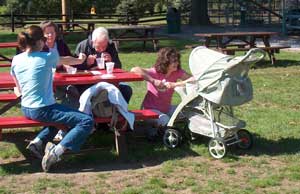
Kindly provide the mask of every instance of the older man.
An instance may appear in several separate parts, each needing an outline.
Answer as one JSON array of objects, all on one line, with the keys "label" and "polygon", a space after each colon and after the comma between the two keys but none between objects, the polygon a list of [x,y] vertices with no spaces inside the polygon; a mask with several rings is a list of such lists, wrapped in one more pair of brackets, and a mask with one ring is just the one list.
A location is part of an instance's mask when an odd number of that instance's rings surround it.
[{"label": "older man", "polygon": [[[108,32],[106,28],[102,27],[98,27],[93,31],[92,35],[87,38],[87,39],[80,42],[77,46],[75,53],[75,55],[79,55],[79,53],[85,53],[87,57],[85,61],[81,64],[77,66],[78,69],[83,70],[87,70],[92,69],[97,67],[96,57],[97,58],[104,57],[105,62],[114,62],[115,64],[114,68],[122,68],[122,65],[120,60],[116,49],[113,43],[111,41],[110,43]],[[132,90],[130,86],[120,83],[119,88],[124,98],[128,103],[132,95]]]}]

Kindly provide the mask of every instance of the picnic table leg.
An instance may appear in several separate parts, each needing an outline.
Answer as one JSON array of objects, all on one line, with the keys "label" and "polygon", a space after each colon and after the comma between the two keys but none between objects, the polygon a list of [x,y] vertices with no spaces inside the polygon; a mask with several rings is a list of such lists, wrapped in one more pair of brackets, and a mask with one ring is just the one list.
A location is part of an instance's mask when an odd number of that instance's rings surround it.
[{"label": "picnic table leg", "polygon": [[[275,56],[273,51],[271,50],[269,50],[268,53],[269,57],[271,61],[272,65],[274,65],[275,61]],[[264,43],[265,47],[270,47],[270,43],[269,40],[270,36],[263,36],[262,39]]]},{"label": "picnic table leg", "polygon": [[158,41],[160,40],[153,40],[154,51],[157,51],[158,45]]},{"label": "picnic table leg", "polygon": [[113,41],[114,44],[117,51],[118,53],[119,51],[119,41]]},{"label": "picnic table leg", "polygon": [[119,131],[115,131],[115,139],[116,149],[118,156],[122,159],[126,159],[127,155],[128,155],[128,151],[125,133],[127,132]]},{"label": "picnic table leg", "polygon": [[207,47],[208,48],[210,44],[210,40],[211,41],[209,37],[207,37],[204,44],[206,48]]},{"label": "picnic table leg", "polygon": [[223,38],[221,37],[217,37],[217,48],[225,48],[226,47],[223,43]]},{"label": "picnic table leg", "polygon": [[91,32],[95,29],[95,24],[93,23],[88,23],[88,31]]},{"label": "picnic table leg", "polygon": [[272,65],[274,65],[276,60],[275,57],[274,51],[270,50],[269,52],[268,50],[268,54]]}]

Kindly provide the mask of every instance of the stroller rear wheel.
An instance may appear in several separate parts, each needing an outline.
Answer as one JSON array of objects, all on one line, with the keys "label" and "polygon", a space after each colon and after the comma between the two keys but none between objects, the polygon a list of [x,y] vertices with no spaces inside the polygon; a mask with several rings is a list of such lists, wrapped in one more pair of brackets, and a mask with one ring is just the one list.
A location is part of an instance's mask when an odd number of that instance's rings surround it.
[{"label": "stroller rear wheel", "polygon": [[226,155],[227,151],[227,146],[226,144],[222,139],[218,138],[212,138],[209,142],[208,146],[209,152],[211,155],[213,157],[217,159],[221,159],[222,158]]},{"label": "stroller rear wheel", "polygon": [[239,129],[241,130],[237,131],[237,135],[238,139],[240,142],[236,144],[238,148],[243,149],[250,149],[252,147],[253,143],[253,139],[252,134],[248,131],[244,129]]},{"label": "stroller rear wheel", "polygon": [[167,129],[164,134],[163,138],[163,142],[166,147],[171,148],[175,148],[179,146],[182,140],[182,136],[180,132],[178,130],[174,129]]}]

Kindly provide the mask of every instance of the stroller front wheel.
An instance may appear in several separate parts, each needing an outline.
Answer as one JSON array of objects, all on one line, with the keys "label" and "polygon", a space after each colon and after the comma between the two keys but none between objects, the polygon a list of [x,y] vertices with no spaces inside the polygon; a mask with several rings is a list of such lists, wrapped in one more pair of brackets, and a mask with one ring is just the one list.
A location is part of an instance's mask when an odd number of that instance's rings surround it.
[{"label": "stroller front wheel", "polygon": [[227,146],[226,144],[222,139],[218,138],[212,138],[209,142],[208,146],[209,152],[211,155],[213,157],[217,159],[221,159],[222,158],[226,155],[227,151]]},{"label": "stroller front wheel", "polygon": [[163,142],[166,147],[171,148],[175,148],[179,146],[182,140],[182,136],[181,136],[180,132],[174,129],[167,129],[164,134],[163,138]]}]

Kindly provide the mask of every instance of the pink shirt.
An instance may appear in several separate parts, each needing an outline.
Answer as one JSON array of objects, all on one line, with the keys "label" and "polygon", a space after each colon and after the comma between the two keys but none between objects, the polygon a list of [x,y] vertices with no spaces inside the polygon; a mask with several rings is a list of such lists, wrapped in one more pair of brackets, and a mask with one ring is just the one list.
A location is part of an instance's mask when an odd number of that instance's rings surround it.
[{"label": "pink shirt", "polygon": [[[143,103],[143,107],[146,109],[154,109],[159,110],[159,111],[164,113],[168,113],[171,105],[172,96],[174,92],[174,89],[168,89],[164,91],[158,91],[156,87],[151,83],[147,81],[147,92],[144,99]],[[184,70],[180,69],[174,72],[168,77],[164,74],[156,72],[155,68],[152,68],[148,70],[148,74],[155,79],[160,80],[166,79],[166,82],[175,82],[180,78],[186,73]]]}]

